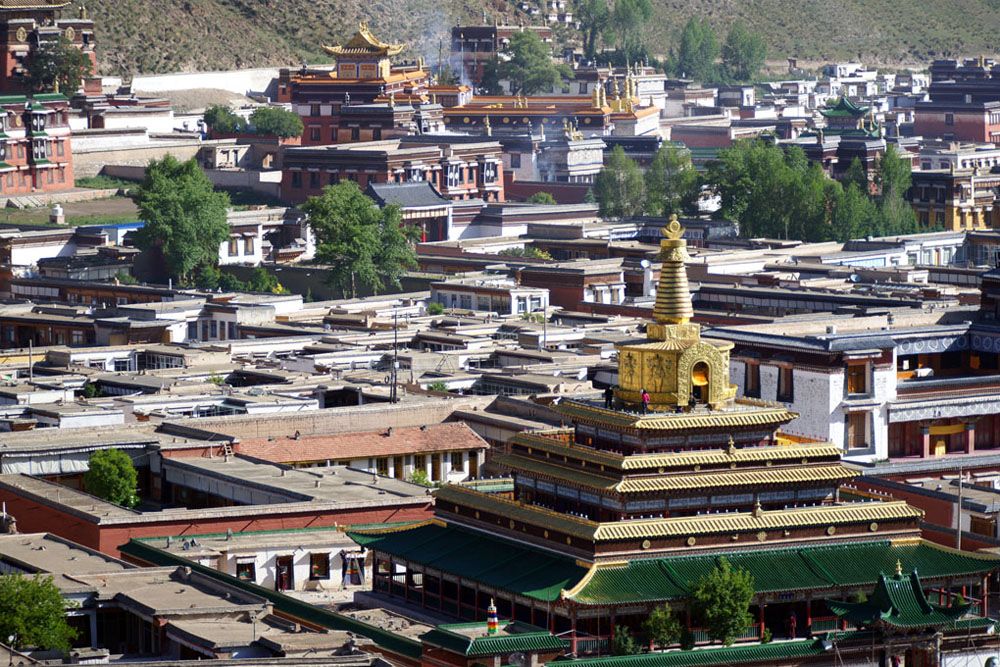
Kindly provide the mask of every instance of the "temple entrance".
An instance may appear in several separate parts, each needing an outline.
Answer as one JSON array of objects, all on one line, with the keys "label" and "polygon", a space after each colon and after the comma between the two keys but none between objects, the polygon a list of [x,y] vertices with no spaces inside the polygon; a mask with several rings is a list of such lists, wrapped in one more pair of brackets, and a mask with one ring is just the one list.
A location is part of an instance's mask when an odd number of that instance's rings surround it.
[{"label": "temple entrance", "polygon": [[275,581],[277,591],[291,590],[294,588],[293,571],[293,566],[292,557],[288,556],[285,556],[276,558],[276,574]]},{"label": "temple entrance", "polygon": [[692,370],[692,384],[691,395],[697,403],[707,403],[709,400],[709,385],[710,370],[708,364],[704,361],[696,363]]}]

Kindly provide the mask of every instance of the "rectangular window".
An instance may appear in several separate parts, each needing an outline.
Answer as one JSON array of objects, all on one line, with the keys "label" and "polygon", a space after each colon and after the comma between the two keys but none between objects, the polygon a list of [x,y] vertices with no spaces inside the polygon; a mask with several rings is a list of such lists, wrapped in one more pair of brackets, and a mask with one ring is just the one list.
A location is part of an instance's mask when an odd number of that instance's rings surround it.
[{"label": "rectangular window", "polygon": [[244,255],[253,255],[255,251],[254,237],[249,236],[244,238]]},{"label": "rectangular window", "polygon": [[867,413],[863,412],[856,412],[847,414],[847,445],[848,449],[854,449],[865,448],[867,445]]},{"label": "rectangular window", "polygon": [[510,163],[512,169],[519,169],[521,166],[521,153],[510,153]]},{"label": "rectangular window", "polygon": [[388,476],[389,470],[389,463],[388,458],[383,457],[376,459],[376,470],[378,475],[383,476]]},{"label": "rectangular window", "polygon": [[329,553],[310,553],[310,580],[324,580],[330,578]]},{"label": "rectangular window", "polygon": [[213,339],[218,337],[218,322],[213,319],[210,323],[210,330],[211,334],[210,334]]},{"label": "rectangular window", "polygon": [[319,182],[319,172],[310,172],[309,177],[309,185],[310,189],[317,189],[320,187]]},{"label": "rectangular window", "polygon": [[228,332],[228,336],[231,340],[236,338],[236,326],[234,322],[228,322],[227,325]]},{"label": "rectangular window", "polygon": [[85,335],[83,331],[77,330],[73,330],[71,334],[71,345],[81,345],[85,343]]},{"label": "rectangular window", "polygon": [[318,117],[320,114],[320,104],[311,104],[310,107],[310,116],[314,117]]},{"label": "rectangular window", "polygon": [[335,172],[329,172],[329,185],[335,185],[339,183],[339,173]]},{"label": "rectangular window", "polygon": [[52,169],[46,169],[47,175],[46,179],[48,184],[53,184],[54,182],[54,174]]},{"label": "rectangular window", "polygon": [[426,455],[414,455],[413,460],[414,470],[422,470],[426,471]]},{"label": "rectangular window", "polygon": [[464,458],[462,452],[451,452],[451,468],[453,472],[464,472]]},{"label": "rectangular window", "polygon": [[58,170],[58,182],[63,183],[65,182],[65,168],[61,167]]},{"label": "rectangular window", "polygon": [[197,340],[198,325],[196,321],[188,323],[187,332],[187,338],[190,340]]},{"label": "rectangular window", "polygon": [[351,130],[351,141],[356,142],[360,140],[360,128],[354,126]]},{"label": "rectangular window", "polygon": [[302,188],[302,173],[294,170],[291,174],[291,182],[293,188]]},{"label": "rectangular window", "polygon": [[944,121],[946,126],[953,126],[954,124],[954,114],[952,113],[946,113],[945,115],[945,119]]},{"label": "rectangular window", "polygon": [[847,389],[849,394],[862,394],[867,393],[867,364],[861,363],[847,364]]},{"label": "rectangular window", "polygon": [[787,366],[783,366],[778,368],[779,372],[777,395],[777,400],[784,402],[794,402],[793,369]]},{"label": "rectangular window", "polygon": [[56,156],[64,156],[64,142],[62,141],[55,142],[56,150]]},{"label": "rectangular window", "polygon": [[252,562],[248,562],[244,563],[237,563],[236,571],[238,579],[242,581],[255,582],[255,564]]},{"label": "rectangular window", "polygon": [[760,366],[756,363],[745,363],[745,384],[744,395],[751,398],[760,398]]},{"label": "rectangular window", "polygon": [[17,147],[17,156],[19,159],[23,159],[25,155],[25,151],[24,146],[23,144],[18,144]]},{"label": "rectangular window", "polygon": [[230,257],[238,255],[238,239],[232,236],[229,240],[228,254]]},{"label": "rectangular window", "polygon": [[321,137],[321,129],[318,127],[310,127],[310,141],[320,141]]},{"label": "rectangular window", "polygon": [[994,537],[996,529],[995,523],[995,519],[974,516],[970,516],[970,532],[974,534]]}]

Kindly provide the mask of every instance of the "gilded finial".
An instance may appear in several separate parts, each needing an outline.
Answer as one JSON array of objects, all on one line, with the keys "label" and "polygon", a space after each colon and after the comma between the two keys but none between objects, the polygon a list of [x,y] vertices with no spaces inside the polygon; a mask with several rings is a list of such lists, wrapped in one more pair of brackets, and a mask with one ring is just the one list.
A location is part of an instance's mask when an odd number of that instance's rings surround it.
[{"label": "gilded finial", "polygon": [[673,240],[677,240],[682,237],[684,230],[677,218],[677,214],[672,214],[670,217],[670,221],[667,227],[662,228],[663,235],[668,239]]},{"label": "gilded finial", "polygon": [[901,561],[897,559],[896,570],[896,574],[898,575],[902,575],[902,568]]},{"label": "gilded finial", "polygon": [[87,18],[87,11],[85,3],[81,3],[79,12],[79,16],[80,20],[86,20]]}]

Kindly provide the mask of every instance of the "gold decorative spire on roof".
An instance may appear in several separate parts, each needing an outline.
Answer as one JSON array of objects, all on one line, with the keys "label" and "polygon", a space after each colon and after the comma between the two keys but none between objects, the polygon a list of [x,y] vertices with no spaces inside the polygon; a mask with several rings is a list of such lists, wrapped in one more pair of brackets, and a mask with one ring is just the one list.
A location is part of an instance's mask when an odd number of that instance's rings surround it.
[{"label": "gold decorative spire on roof", "polygon": [[901,561],[897,559],[896,570],[896,574],[898,575],[902,575],[902,568]]},{"label": "gold decorative spire on roof", "polygon": [[665,237],[661,242],[661,250],[658,258],[663,262],[654,309],[654,320],[664,324],[683,324],[689,322],[693,315],[685,262],[689,257],[686,251],[686,242],[683,238],[684,229],[678,221],[676,215],[672,215],[669,224],[663,231]]}]

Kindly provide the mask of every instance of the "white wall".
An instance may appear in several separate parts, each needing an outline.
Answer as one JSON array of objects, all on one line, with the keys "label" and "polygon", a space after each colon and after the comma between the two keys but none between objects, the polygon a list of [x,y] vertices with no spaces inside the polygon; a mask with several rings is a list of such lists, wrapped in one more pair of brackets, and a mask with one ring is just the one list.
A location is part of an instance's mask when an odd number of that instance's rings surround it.
[{"label": "white wall", "polygon": [[[187,90],[197,88],[208,88],[225,90],[242,95],[255,91],[265,91],[279,74],[278,68],[263,68],[242,70],[211,72],[199,72],[157,75],[145,75],[135,76],[132,81],[133,90],[144,92],[163,92]],[[121,77],[104,77],[101,84],[106,87],[121,85]]]}]

